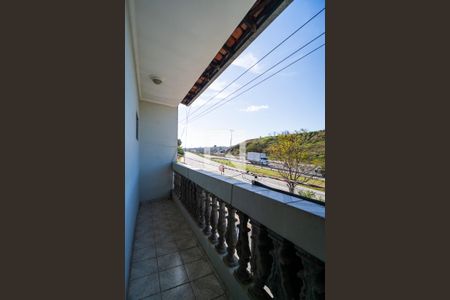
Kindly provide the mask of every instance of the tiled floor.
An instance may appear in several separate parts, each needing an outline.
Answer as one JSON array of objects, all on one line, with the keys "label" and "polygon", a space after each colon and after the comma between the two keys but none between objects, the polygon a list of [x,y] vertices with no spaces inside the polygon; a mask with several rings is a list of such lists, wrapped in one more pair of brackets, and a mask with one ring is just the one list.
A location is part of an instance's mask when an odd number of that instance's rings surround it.
[{"label": "tiled floor", "polygon": [[145,204],[140,207],[137,220],[128,295],[128,300],[144,299],[148,300],[173,299],[180,300],[199,299],[204,300],[221,299],[228,299],[222,284],[215,273],[202,248],[198,243],[194,234],[173,201],[165,200]]}]

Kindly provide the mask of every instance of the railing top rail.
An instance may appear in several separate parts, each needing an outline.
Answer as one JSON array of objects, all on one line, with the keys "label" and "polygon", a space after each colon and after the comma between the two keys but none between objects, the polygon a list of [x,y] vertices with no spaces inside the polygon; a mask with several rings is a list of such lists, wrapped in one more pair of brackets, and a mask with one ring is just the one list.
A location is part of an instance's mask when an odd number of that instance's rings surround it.
[{"label": "railing top rail", "polygon": [[172,167],[174,171],[194,182],[201,187],[237,209],[248,215],[248,216],[323,261],[325,261],[325,208],[324,206],[265,188],[256,186],[231,178],[175,162]]}]

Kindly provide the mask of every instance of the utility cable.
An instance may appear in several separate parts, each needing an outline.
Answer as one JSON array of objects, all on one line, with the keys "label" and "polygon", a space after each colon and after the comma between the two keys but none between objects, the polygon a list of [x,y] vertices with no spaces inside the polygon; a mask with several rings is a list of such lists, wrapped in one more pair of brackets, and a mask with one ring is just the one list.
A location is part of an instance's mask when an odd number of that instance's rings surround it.
[{"label": "utility cable", "polygon": [[311,21],[315,18],[325,10],[325,8],[322,8],[321,10],[314,15],[304,23],[296,29],[288,36],[268,52],[260,59],[233,80],[216,94],[210,98],[203,104],[193,111],[193,114],[199,110],[199,109],[205,105],[224,91],[254,67],[274,51],[288,40],[293,36]]},{"label": "utility cable", "polygon": [[213,106],[194,117],[191,121],[192,122],[196,121],[210,112],[222,106],[230,101],[235,99],[245,93],[249,91],[262,83],[276,75],[282,71],[296,63],[305,58],[325,45],[325,43],[323,44],[304,55],[272,74],[255,84],[250,87],[237,95],[216,106]]},{"label": "utility cable", "polygon": [[[197,114],[197,116],[202,114],[204,112],[211,108],[216,106],[222,101],[224,101],[231,96],[240,90],[241,90],[251,83],[253,82],[285,61],[306,47],[319,38],[325,34],[325,32],[323,32],[311,40],[304,44],[276,63],[271,66],[271,67],[252,79],[228,95],[223,99],[217,102],[210,107],[205,109],[204,111]],[[196,116],[194,112],[193,113],[193,117],[195,118]]]}]

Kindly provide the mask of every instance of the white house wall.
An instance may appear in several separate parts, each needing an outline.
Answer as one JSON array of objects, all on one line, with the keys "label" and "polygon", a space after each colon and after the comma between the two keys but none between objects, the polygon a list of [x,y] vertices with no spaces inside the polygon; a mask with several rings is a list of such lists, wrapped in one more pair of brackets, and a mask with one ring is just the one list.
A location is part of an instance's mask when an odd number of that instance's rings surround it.
[{"label": "white house wall", "polygon": [[136,113],[139,113],[139,102],[134,57],[132,47],[131,35],[129,23],[128,11],[126,9],[125,16],[125,250],[125,281],[127,286],[128,281],[133,242],[136,217],[139,205],[139,143],[136,137]]},{"label": "white house wall", "polygon": [[140,148],[139,152],[140,156],[140,179],[139,183],[140,191],[140,201],[142,202],[160,199],[164,198],[168,199],[172,183],[172,176],[171,163],[176,160],[177,148],[177,136],[178,108],[142,101],[140,101],[140,129],[139,144]]}]

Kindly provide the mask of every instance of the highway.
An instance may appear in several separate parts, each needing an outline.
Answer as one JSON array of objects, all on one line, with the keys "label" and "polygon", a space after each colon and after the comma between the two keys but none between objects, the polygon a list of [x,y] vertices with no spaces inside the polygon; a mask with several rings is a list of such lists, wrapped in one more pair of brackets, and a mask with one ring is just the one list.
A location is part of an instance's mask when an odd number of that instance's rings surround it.
[{"label": "highway", "polygon": [[[211,160],[195,154],[189,152],[185,152],[185,158],[181,158],[181,162],[184,162],[188,165],[206,170],[215,173],[220,174],[219,168],[220,164]],[[244,171],[226,166],[224,176],[231,177],[237,180],[249,183],[254,179],[254,176],[247,174],[242,174]],[[281,190],[288,191],[286,183],[281,180],[263,177],[258,176],[257,181],[267,185]],[[296,194],[300,190],[311,191],[325,200],[325,192],[319,191],[305,187],[301,186],[297,186],[295,190]]]},{"label": "highway", "polygon": [[[247,164],[252,165],[249,161],[245,160],[243,161],[239,159],[233,157],[227,156],[218,156],[214,155],[204,154],[204,157],[208,158],[212,158],[223,159],[236,162],[243,164]],[[258,165],[258,167],[264,168],[270,170],[275,170],[275,171],[281,168],[282,168],[281,163],[272,161],[269,161],[269,165],[268,166]],[[306,177],[309,177],[318,180],[322,180],[323,182],[325,178],[320,176],[303,173],[302,175]]]}]

